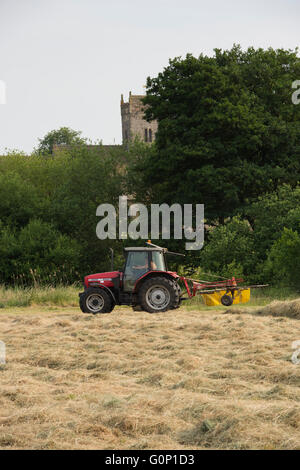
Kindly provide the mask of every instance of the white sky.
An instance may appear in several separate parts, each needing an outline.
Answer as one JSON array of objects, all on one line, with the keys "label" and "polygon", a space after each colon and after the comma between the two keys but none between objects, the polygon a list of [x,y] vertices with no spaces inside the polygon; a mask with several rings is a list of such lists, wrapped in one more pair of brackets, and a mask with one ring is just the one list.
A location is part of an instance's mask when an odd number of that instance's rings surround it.
[{"label": "white sky", "polygon": [[244,49],[250,46],[294,49],[299,43],[300,15],[300,2],[296,0],[154,0],[147,1],[137,0],[0,0],[0,79],[6,83],[6,104],[0,104],[0,154],[7,148],[31,152],[39,137],[43,137],[48,131],[64,126],[83,131],[83,135],[95,141],[102,139],[104,144],[121,143],[120,93],[127,99],[130,89],[135,94],[145,93],[143,86],[148,75],[153,77],[168,64],[168,59],[177,56],[184,56],[189,52],[197,56],[202,52],[211,56],[214,48],[231,48],[234,43],[240,43]]}]

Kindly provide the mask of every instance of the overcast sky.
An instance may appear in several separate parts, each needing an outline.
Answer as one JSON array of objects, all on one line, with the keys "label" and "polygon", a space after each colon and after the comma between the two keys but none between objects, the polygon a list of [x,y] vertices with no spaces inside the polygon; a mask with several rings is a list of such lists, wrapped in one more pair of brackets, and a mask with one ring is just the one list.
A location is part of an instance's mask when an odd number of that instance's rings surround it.
[{"label": "overcast sky", "polygon": [[122,92],[127,100],[130,89],[134,94],[143,94],[147,75],[154,76],[166,66],[170,58],[191,53],[197,56],[201,53],[212,55],[214,48],[231,48],[234,43],[240,43],[244,49],[250,46],[294,49],[299,43],[300,15],[300,2],[295,0],[152,0],[147,2],[138,0],[0,0],[0,79],[6,83],[6,104],[0,104],[0,154],[7,148],[29,152],[48,131],[64,126],[83,131],[83,135],[95,141],[102,139],[104,144],[121,143],[120,96]]}]

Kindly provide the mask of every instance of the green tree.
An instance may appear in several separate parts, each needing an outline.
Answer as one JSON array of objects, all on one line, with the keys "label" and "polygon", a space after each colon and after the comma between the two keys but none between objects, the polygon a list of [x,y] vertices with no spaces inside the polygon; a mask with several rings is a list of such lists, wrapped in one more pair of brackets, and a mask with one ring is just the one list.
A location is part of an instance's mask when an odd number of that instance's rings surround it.
[{"label": "green tree", "polygon": [[[119,196],[123,194],[122,160],[124,156],[122,148],[108,149],[102,148],[92,150],[83,146],[78,148],[74,148],[64,155],[56,158],[51,170],[52,174],[50,183],[52,188],[51,201],[47,215],[47,220],[51,221],[57,227],[59,231],[78,241],[81,247],[80,268],[81,273],[96,272],[109,268],[109,247],[115,247],[121,250],[121,244],[117,241],[107,239],[99,240],[96,235],[96,226],[100,219],[96,215],[97,206],[103,203],[109,203],[118,208]],[[60,184],[56,185],[56,178],[59,178]],[[57,168],[61,169],[58,176]]]},{"label": "green tree", "polygon": [[66,235],[61,234],[53,225],[39,220],[33,219],[19,231],[10,227],[0,227],[0,272],[1,282],[9,283],[13,282],[25,284],[30,284],[34,282],[48,282],[46,283],[68,282],[78,268],[79,264],[80,246],[77,242]]},{"label": "green tree", "polygon": [[41,139],[39,139],[39,144],[35,152],[42,155],[47,155],[52,154],[54,145],[57,144],[74,145],[78,145],[86,143],[86,139],[81,137],[81,132],[73,130],[67,127],[62,127],[57,130],[53,130],[48,133]]},{"label": "green tree", "polygon": [[249,275],[253,275],[253,271],[257,260],[257,256],[255,251],[253,231],[247,222],[242,220],[237,217],[235,217],[223,225],[213,228],[208,234],[204,247],[201,251],[199,260],[201,268],[205,271],[211,272],[225,277]]},{"label": "green tree", "polygon": [[35,187],[27,182],[22,175],[14,171],[7,171],[0,174],[0,209],[1,221],[6,224],[17,227],[22,227],[28,223],[31,218],[40,216],[42,211],[42,207],[40,195]]},{"label": "green tree", "polygon": [[[287,185],[283,185],[275,192],[262,196],[245,210],[244,216],[248,219],[233,218],[209,231],[202,251],[198,260],[199,264],[207,270],[212,270],[220,274],[230,273],[227,266],[231,265],[239,272],[241,267],[248,280],[255,282],[278,282],[283,273],[282,269],[278,270],[278,275],[274,276],[270,266],[269,253],[271,249],[276,251],[277,259],[281,244],[275,244],[282,236],[284,229],[300,234],[300,187],[292,188]],[[247,219],[252,220],[250,224]]]},{"label": "green tree", "polygon": [[243,52],[239,46],[234,46],[229,52],[216,49],[213,58],[202,55],[196,58],[189,54],[185,59],[177,58],[170,60],[169,65],[156,77],[147,79],[147,95],[144,100],[147,120],[157,119],[159,123],[156,144],[156,152],[141,163],[139,170],[144,179],[145,188],[151,187],[155,200],[160,202],[205,203],[205,217],[212,223],[216,220],[223,222],[225,218],[237,213],[247,204],[266,192],[274,191],[281,184],[288,183],[294,186],[299,179],[300,167],[299,127],[300,107],[292,104],[292,83],[300,74],[300,60],[297,55],[297,51],[250,48]]},{"label": "green tree", "polygon": [[[96,235],[96,227],[99,219],[96,215],[97,206],[102,203],[110,203],[118,208],[118,197],[124,193],[124,182],[125,174],[123,149],[119,147],[111,148],[99,147],[95,149],[89,149],[84,145],[67,148],[67,151],[48,159],[41,155],[26,156],[18,154],[0,157],[0,217],[2,234],[0,238],[0,276],[3,282],[11,282],[22,274],[23,282],[31,282],[30,269],[37,269],[40,279],[49,279],[50,273],[61,272],[64,264],[64,280],[71,283],[79,280],[88,273],[110,269],[110,246],[116,249],[115,257],[117,261],[122,251],[122,243],[116,240],[99,240]],[[60,240],[60,245],[49,243],[53,239]],[[41,229],[34,223],[37,219],[43,224]],[[68,244],[73,247],[71,252],[76,254],[72,257],[68,250]],[[45,241],[43,245],[39,233],[43,233]],[[47,231],[51,240],[48,244]],[[66,249],[66,259],[62,256]],[[66,238],[61,240],[60,235]],[[35,239],[37,244],[33,246]],[[76,250],[72,250],[76,244]],[[36,253],[39,259],[35,258]]]},{"label": "green tree", "polygon": [[255,249],[260,260],[264,261],[273,243],[280,238],[283,230],[285,228],[300,232],[300,186],[293,188],[288,185],[282,185],[277,191],[264,195],[250,205],[245,211],[245,215],[251,222],[254,235]]},{"label": "green tree", "polygon": [[265,272],[269,279],[287,286],[288,285],[293,286],[299,289],[300,281],[300,234],[290,229],[285,228],[282,233],[280,238],[272,245],[265,267]]}]

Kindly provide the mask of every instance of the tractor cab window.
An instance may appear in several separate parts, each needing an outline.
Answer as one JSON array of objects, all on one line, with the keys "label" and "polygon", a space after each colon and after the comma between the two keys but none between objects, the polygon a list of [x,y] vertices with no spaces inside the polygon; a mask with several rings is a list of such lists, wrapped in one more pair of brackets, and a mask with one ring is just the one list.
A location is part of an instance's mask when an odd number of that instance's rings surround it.
[{"label": "tractor cab window", "polygon": [[128,253],[125,269],[124,276],[124,291],[128,292],[132,291],[136,281],[138,279],[145,273],[150,270],[149,263],[149,257],[148,252],[138,251],[133,251]]},{"label": "tractor cab window", "polygon": [[164,257],[163,253],[159,251],[153,251],[152,254],[151,266],[151,270],[166,271],[166,269]]}]

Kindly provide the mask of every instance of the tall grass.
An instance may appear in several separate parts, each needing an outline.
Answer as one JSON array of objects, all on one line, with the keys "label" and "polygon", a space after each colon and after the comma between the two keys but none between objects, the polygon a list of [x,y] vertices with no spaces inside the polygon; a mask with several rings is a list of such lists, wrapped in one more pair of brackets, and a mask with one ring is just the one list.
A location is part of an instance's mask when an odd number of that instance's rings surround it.
[{"label": "tall grass", "polygon": [[78,306],[78,293],[80,289],[79,285],[65,286],[59,286],[53,287],[49,286],[39,287],[6,287],[2,285],[0,287],[0,308],[11,307],[25,307],[35,305],[39,305],[72,306]]},{"label": "tall grass", "polygon": [[251,306],[261,306],[266,305],[270,303],[275,300],[284,301],[284,300],[288,301],[293,300],[300,297],[300,292],[298,292],[294,289],[290,287],[275,287],[270,287],[258,289],[251,289],[251,297],[250,301],[248,305]]},{"label": "tall grass", "polygon": [[[54,287],[50,286],[38,287],[22,287],[18,286],[12,287],[7,287],[0,284],[0,308],[13,307],[25,307],[34,305],[57,306],[78,306],[78,293],[82,290],[82,286],[74,284],[70,286],[64,286],[62,285]],[[280,287],[282,288],[269,287],[264,289],[251,289],[251,299],[247,306],[264,306],[275,300],[292,300],[300,297],[300,294],[289,288]],[[183,306],[189,310],[192,309],[209,310],[223,308],[223,306],[217,307],[208,307],[204,305],[201,295],[197,296],[184,302]]]}]

